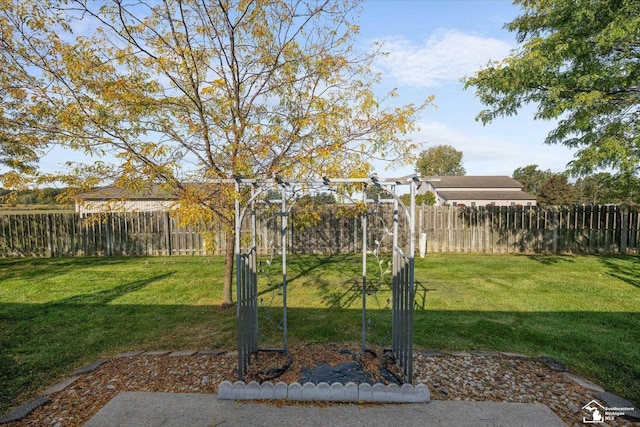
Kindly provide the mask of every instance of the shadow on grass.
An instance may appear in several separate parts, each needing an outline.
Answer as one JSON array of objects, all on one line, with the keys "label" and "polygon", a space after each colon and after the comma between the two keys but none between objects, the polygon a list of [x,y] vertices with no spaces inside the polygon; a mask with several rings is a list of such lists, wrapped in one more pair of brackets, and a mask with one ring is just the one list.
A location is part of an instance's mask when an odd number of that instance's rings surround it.
[{"label": "shadow on grass", "polygon": [[[34,394],[39,389],[69,375],[76,368],[94,360],[129,350],[207,348],[235,349],[236,343],[236,307],[225,309],[213,305],[117,304],[118,297],[141,289],[174,273],[166,272],[141,280],[130,281],[114,288],[80,295],[49,303],[0,303],[0,385],[0,414]],[[423,309],[415,311],[414,342],[415,347],[463,350],[489,350],[519,352],[534,356],[547,355],[565,362],[576,372],[603,384],[605,388],[640,404],[640,327],[640,313],[607,311],[507,312],[487,311],[429,310],[427,293],[438,290],[416,283],[416,303]],[[324,305],[330,305],[331,291],[345,294],[334,294],[334,308],[288,308],[289,338],[293,341],[312,343],[337,342],[360,342],[362,310],[339,308],[348,306],[340,301],[360,298],[362,279],[350,289],[329,286],[334,280],[342,284],[347,277],[360,277],[360,259],[351,255],[292,257],[290,283],[304,283],[305,275],[327,274]],[[0,274],[13,274],[35,280],[45,274],[57,274],[74,271],[77,265],[88,266],[129,262],[126,258],[82,258],[38,261],[0,260]],[[638,288],[640,258],[633,256],[599,258],[611,276]],[[368,343],[386,343],[391,327],[391,312],[387,310],[369,310],[369,318],[377,320],[367,329]],[[535,256],[532,260],[543,263],[571,262],[571,257]],[[280,331],[274,329],[267,338],[277,341]]]},{"label": "shadow on grass", "polygon": [[84,269],[96,266],[134,264],[139,263],[139,257],[80,257],[74,258],[68,257],[66,258],[21,258],[17,259],[9,258],[0,258],[0,278],[7,280],[16,278],[32,280],[36,280],[42,277],[60,275],[76,271],[80,268]]},{"label": "shadow on grass", "polygon": [[[326,255],[316,254],[310,254],[298,255],[294,254],[287,257],[287,282],[288,286],[294,286],[301,278],[308,277],[314,277],[314,286],[329,286],[330,282],[314,274],[318,272],[324,273],[333,266],[340,266],[339,270],[342,274],[354,277],[361,273],[361,269],[360,265],[349,261],[357,259],[351,254],[330,254]],[[258,295],[262,297],[279,289],[282,284],[282,264],[281,257],[278,257],[269,263],[264,262],[264,259],[259,260],[258,272]],[[345,269],[345,265],[350,267]]]},{"label": "shadow on grass", "polygon": [[[123,285],[113,292],[45,304],[0,303],[0,397],[0,413],[34,395],[38,389],[69,375],[76,368],[94,360],[128,350],[204,348],[235,349],[236,331],[236,308],[222,309],[217,306],[167,305],[129,305],[109,304],[115,295],[145,286],[141,281]],[[415,312],[414,329],[414,345],[419,348],[508,351],[524,353],[533,356],[547,355],[565,362],[576,372],[604,385],[609,390],[635,402],[640,401],[640,366],[638,362],[640,343],[640,313],[616,312],[539,312],[449,311],[428,309]],[[326,308],[322,309],[288,308],[289,339],[294,343],[359,342],[361,337],[361,311],[357,309]],[[391,310],[369,310],[368,317],[376,319],[375,328],[367,330],[367,342],[382,345],[390,336]],[[270,338],[277,341],[279,330]]]},{"label": "shadow on grass", "polygon": [[[361,301],[362,297],[363,286],[362,279],[352,279],[343,283],[341,287],[335,289],[331,287],[329,283],[320,282],[317,286],[321,294],[321,300],[328,308],[334,308],[347,309],[353,305]],[[386,304],[381,304],[378,297],[380,295],[385,298],[391,296],[391,288],[389,284],[384,284],[380,285],[377,281],[367,280],[365,290],[367,298],[376,300],[378,306],[383,306]],[[427,303],[427,293],[437,289],[427,288],[424,282],[419,281],[415,281],[415,289],[414,306],[415,310],[425,310]]]},{"label": "shadow on grass", "polygon": [[174,274],[169,272],[96,292],[77,295],[65,299],[39,304],[17,303],[0,303],[0,400],[0,415],[41,388],[62,376],[67,376],[78,366],[105,356],[111,356],[123,351],[134,350],[230,347],[235,340],[235,308],[223,309],[218,306],[117,304],[113,302],[119,297],[138,291],[155,282],[160,281]]},{"label": "shadow on grass", "polygon": [[[356,275],[362,270],[360,264],[356,264],[348,261],[356,259],[352,254],[336,254],[322,255],[310,254],[301,256],[291,255],[287,258],[287,270],[291,272],[295,270],[296,274],[287,277],[288,283],[293,283],[302,277],[306,277],[313,276],[314,271],[321,271],[333,265],[339,265],[343,274]],[[346,270],[345,266],[350,266]]]},{"label": "shadow on grass", "polygon": [[562,263],[575,263],[575,262],[570,255],[523,255],[530,259],[544,265],[554,265]]},{"label": "shadow on grass", "polygon": [[[323,303],[330,308],[334,308],[347,309],[357,302],[361,301],[363,284],[361,279],[351,279],[344,282],[339,288],[333,289],[329,283],[319,283],[317,287],[321,294],[321,299]],[[370,296],[374,295],[378,288],[376,284],[367,279],[365,287],[367,295]]]},{"label": "shadow on grass", "polygon": [[168,273],[157,275],[150,278],[135,281],[108,289],[88,294],[76,295],[68,298],[45,304],[45,306],[49,305],[60,306],[71,304],[76,304],[80,303],[87,304],[107,304],[118,298],[130,293],[137,292],[150,284],[172,276],[175,272]]},{"label": "shadow on grass", "polygon": [[635,287],[640,288],[640,257],[636,255],[620,255],[622,256],[599,257],[600,262],[608,268],[608,274],[612,277],[616,278],[626,283]]}]

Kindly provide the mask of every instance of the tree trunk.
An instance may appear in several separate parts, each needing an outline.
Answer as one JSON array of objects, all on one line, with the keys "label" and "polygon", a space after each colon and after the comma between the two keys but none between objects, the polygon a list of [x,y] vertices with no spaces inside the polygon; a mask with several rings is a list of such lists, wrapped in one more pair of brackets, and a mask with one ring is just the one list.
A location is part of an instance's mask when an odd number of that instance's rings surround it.
[{"label": "tree trunk", "polygon": [[227,307],[233,305],[233,272],[234,266],[235,244],[235,232],[230,230],[226,231],[225,260],[225,266],[224,281],[222,301],[221,303],[222,307]]}]

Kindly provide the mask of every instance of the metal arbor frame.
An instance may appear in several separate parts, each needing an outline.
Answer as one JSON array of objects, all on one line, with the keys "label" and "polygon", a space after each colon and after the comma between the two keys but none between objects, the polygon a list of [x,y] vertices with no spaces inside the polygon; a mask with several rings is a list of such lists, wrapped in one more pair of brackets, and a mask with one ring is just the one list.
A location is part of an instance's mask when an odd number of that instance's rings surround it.
[{"label": "metal arbor frame", "polygon": [[[281,196],[281,229],[283,324],[283,347],[275,350],[287,353],[287,266],[286,262],[287,250],[288,216],[286,192],[290,188],[313,189],[321,188],[340,193],[331,186],[355,184],[373,185],[381,188],[390,196],[394,206],[393,226],[392,333],[392,350],[398,364],[402,370],[405,382],[412,383],[413,377],[412,359],[413,351],[414,271],[415,239],[415,199],[417,184],[421,181],[416,175],[397,179],[359,178],[323,178],[319,180],[284,180],[278,179],[256,180],[241,178],[223,181],[230,184],[234,183],[238,194],[250,187],[251,195],[243,207],[237,197],[235,203],[235,242],[238,340],[238,376],[241,381],[249,367],[251,355],[259,351],[258,342],[257,233],[255,204],[261,194],[270,189],[279,188]],[[365,212],[361,217],[362,229],[362,351],[366,351],[367,233],[367,216]],[[398,241],[400,210],[404,213],[408,221],[408,251],[403,250],[399,245]],[[243,252],[241,244],[242,225],[248,211],[250,214],[251,243],[249,248]],[[410,204],[407,208],[396,193],[398,187],[407,185],[410,191]],[[369,203],[363,190],[363,203]]]}]

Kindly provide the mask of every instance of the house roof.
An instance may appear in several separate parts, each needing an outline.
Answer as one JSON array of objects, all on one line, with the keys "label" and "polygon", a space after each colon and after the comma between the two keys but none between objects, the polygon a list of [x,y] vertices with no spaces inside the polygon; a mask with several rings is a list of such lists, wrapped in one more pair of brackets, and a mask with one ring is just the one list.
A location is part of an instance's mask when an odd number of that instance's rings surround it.
[{"label": "house roof", "polygon": [[451,200],[489,200],[493,201],[504,200],[510,200],[535,201],[537,197],[522,191],[439,191],[437,195],[448,201]]},{"label": "house roof", "polygon": [[511,177],[505,176],[427,176],[420,179],[424,181],[429,181],[432,186],[436,189],[443,188],[507,188],[522,189],[523,185]]},{"label": "house roof", "polygon": [[113,186],[102,187],[79,195],[81,199],[88,200],[110,200],[117,199],[140,200],[174,200],[178,199],[160,185],[156,184],[141,189],[135,190],[127,188],[121,188]]}]

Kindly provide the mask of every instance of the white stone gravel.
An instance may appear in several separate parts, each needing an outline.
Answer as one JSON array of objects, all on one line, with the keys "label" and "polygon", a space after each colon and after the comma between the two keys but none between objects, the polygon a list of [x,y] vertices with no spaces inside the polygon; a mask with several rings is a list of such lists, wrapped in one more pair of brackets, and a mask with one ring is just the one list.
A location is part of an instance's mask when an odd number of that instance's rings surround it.
[{"label": "white stone gravel", "polygon": [[[593,391],[580,386],[562,373],[551,369],[543,363],[534,360],[501,355],[488,357],[471,355],[461,356],[426,357],[417,352],[414,356],[414,382],[426,384],[430,390],[432,400],[462,400],[479,401],[488,400],[502,402],[542,403],[550,408],[570,426],[584,426],[583,417],[589,418],[589,413],[581,408],[595,398]],[[629,421],[618,417],[613,421],[609,421],[604,425],[617,426],[640,426],[640,423]]]}]

